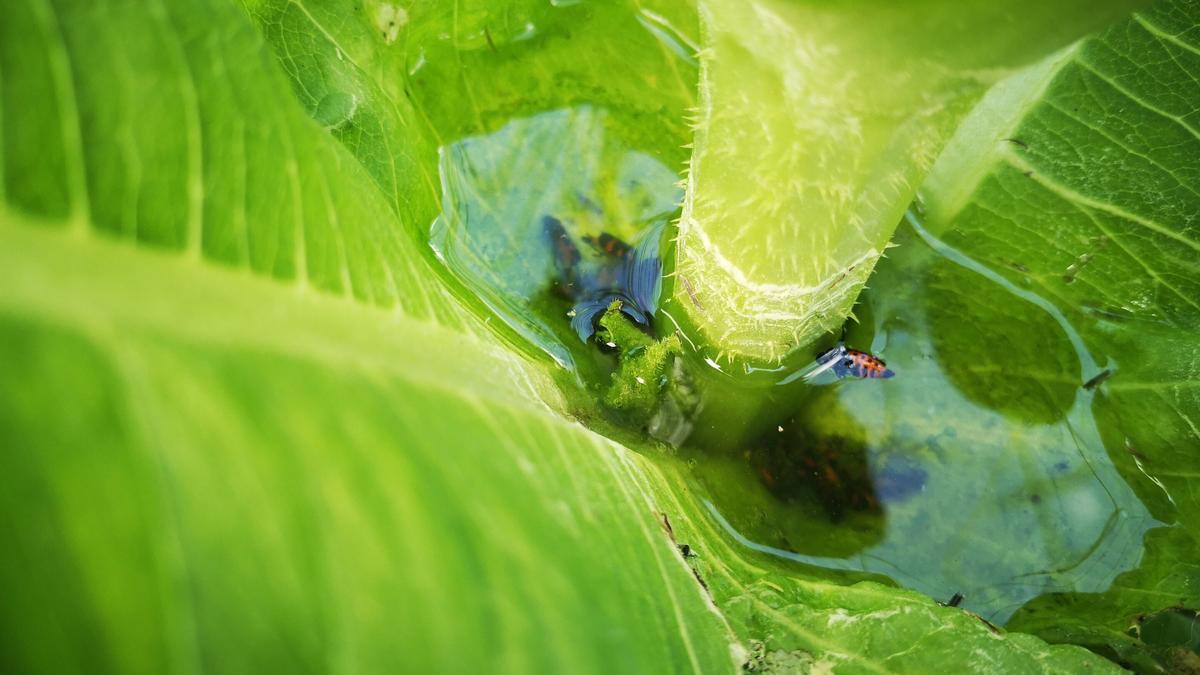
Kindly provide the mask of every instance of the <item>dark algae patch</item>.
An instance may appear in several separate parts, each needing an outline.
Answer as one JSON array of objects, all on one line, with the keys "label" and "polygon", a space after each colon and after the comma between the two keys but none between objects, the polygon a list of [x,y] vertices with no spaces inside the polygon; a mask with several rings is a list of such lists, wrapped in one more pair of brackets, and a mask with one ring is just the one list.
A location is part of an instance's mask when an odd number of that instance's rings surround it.
[{"label": "dark algae patch", "polygon": [[802,499],[807,496],[818,502],[832,522],[840,521],[848,512],[880,513],[880,497],[876,493],[868,465],[866,448],[844,436],[836,435],[825,436],[813,434],[793,418],[786,421],[788,426],[766,431],[752,446],[746,454],[751,467],[771,494],[782,501]]}]

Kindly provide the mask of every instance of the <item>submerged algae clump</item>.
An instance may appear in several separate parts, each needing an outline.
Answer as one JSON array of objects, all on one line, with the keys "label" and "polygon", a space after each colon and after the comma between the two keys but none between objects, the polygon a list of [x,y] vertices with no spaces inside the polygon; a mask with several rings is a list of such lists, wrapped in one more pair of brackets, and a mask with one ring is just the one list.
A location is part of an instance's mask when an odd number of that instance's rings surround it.
[{"label": "submerged algae clump", "polygon": [[613,381],[604,398],[605,404],[644,420],[649,419],[655,412],[670,380],[668,373],[676,356],[681,353],[681,346],[678,336],[673,335],[661,340],[657,340],[643,332],[628,320],[622,312],[622,302],[613,301],[600,320],[601,331],[597,338],[618,350],[619,367],[612,377]]}]

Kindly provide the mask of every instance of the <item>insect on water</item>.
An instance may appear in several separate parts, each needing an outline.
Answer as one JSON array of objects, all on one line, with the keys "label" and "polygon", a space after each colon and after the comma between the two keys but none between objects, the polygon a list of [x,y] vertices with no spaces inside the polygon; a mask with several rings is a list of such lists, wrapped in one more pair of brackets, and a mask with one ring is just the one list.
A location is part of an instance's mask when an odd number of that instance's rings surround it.
[{"label": "insect on water", "polygon": [[821,354],[817,357],[815,366],[804,376],[806,380],[810,380],[827,371],[832,371],[836,377],[840,379],[850,376],[862,379],[887,379],[893,377],[895,373],[889,369],[884,361],[866,352],[847,348],[843,342],[839,342],[837,346]]}]

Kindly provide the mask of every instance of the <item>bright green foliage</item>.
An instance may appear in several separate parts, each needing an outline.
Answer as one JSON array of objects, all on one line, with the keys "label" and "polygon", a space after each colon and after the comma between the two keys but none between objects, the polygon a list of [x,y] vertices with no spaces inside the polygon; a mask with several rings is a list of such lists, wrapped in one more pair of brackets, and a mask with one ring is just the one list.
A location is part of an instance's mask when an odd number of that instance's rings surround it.
[{"label": "bright green foliage", "polygon": [[[732,637],[664,536],[637,482],[649,463],[546,409],[555,399],[544,370],[506,350],[438,281],[409,231],[435,215],[435,155],[422,152],[419,124],[412,145],[366,118],[352,136],[382,155],[355,155],[305,112],[271,52],[239,8],[217,1],[124,6],[24,1],[6,4],[0,27],[4,186],[0,225],[0,527],[6,553],[0,563],[0,670],[7,672],[307,672],[314,671],[609,672],[615,669],[730,672]],[[316,40],[314,62],[335,71],[343,62]]]},{"label": "bright green foliage", "polygon": [[730,358],[777,362],[841,327],[922,179],[961,118],[1004,69],[1030,61],[1112,20],[1137,3],[1124,0],[1008,3],[990,2],[838,3],[773,0],[701,0],[700,5],[706,31],[695,142],[679,239],[677,270],[693,290],[677,285],[675,294],[710,352]]},{"label": "bright green foliage", "polygon": [[[1046,298],[1063,312],[1099,365],[1113,373],[1099,387],[1092,407],[1109,456],[1156,518],[1167,525],[1148,534],[1144,565],[1122,576],[1104,594],[1049,596],[1021,610],[1012,624],[1059,640],[1083,642],[1130,659],[1142,646],[1125,632],[1137,615],[1177,605],[1200,606],[1200,498],[1196,478],[1200,471],[1200,237],[1200,95],[1199,4],[1180,2],[1165,4],[1049,60],[992,92],[959,132],[934,170],[925,188],[929,230],[1019,286]],[[1042,354],[1020,356],[1025,387],[1047,401],[1062,394],[1045,341],[1030,337],[1023,343]],[[969,319],[981,335],[1003,334],[1006,314],[1000,310]],[[962,313],[946,319],[947,324],[961,321]]]},{"label": "bright green foliage", "polygon": [[[562,365],[572,364],[576,339],[559,329],[565,308],[554,307],[541,296],[550,262],[543,243],[541,217],[549,215],[574,224],[573,235],[597,234],[604,229],[627,238],[649,219],[674,215],[680,198],[677,169],[684,164],[689,133],[683,117],[695,98],[696,64],[679,29],[695,33],[695,10],[678,3],[643,3],[600,10],[581,3],[555,8],[543,2],[513,1],[497,12],[493,2],[431,2],[403,9],[400,3],[262,1],[248,7],[290,78],[297,97],[312,117],[328,129],[368,171],[402,217],[404,226],[423,240],[428,233],[450,271],[519,337],[514,344],[547,352]],[[330,126],[325,100],[353,100],[353,115]]]},{"label": "bright green foliage", "polygon": [[636,481],[653,467],[632,453],[549,413],[529,392],[543,377],[503,349],[439,326],[188,261],[104,242],[40,232],[8,215],[0,229],[0,261],[9,276],[0,303],[2,472],[0,497],[7,554],[0,566],[0,659],[6,672],[258,672],[395,671],[608,672],[654,664],[661,670],[729,672],[729,634],[662,533]]},{"label": "bright green foliage", "polygon": [[[467,136],[496,133],[511,117],[593,105],[613,110],[622,140],[669,166],[682,159],[683,122],[673,114],[691,100],[685,31],[689,12],[675,3],[596,13],[587,4],[551,9],[536,3],[365,3],[195,0],[152,4],[72,0],[14,0],[0,10],[0,474],[0,671],[111,672],[730,672],[741,666],[828,666],[847,672],[1106,670],[1111,664],[1074,646],[1050,646],[1029,635],[997,634],[972,615],[875,582],[846,586],[819,573],[753,552],[723,531],[683,467],[608,441],[565,418],[546,363],[513,351],[432,262],[423,236],[442,210],[438,152]],[[1188,573],[1177,527],[1152,530],[1156,557]],[[1058,388],[1037,399],[1048,420],[1055,419],[1066,395]],[[1171,449],[1174,419],[1161,438],[1138,439],[1150,453]],[[1037,366],[1070,369],[1069,353],[1055,349]],[[1170,387],[1127,390],[1138,406]],[[700,557],[684,561],[675,543],[689,543]],[[1118,405],[1100,415],[1150,414]],[[572,29],[595,29],[585,49]],[[1157,353],[1159,368],[1179,366]]]}]

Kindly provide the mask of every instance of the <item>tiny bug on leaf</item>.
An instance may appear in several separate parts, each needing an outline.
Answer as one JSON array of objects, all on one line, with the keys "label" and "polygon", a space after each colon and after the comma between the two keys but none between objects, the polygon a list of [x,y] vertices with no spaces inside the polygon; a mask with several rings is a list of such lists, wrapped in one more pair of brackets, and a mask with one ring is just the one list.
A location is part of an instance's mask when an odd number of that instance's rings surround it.
[{"label": "tiny bug on leaf", "polygon": [[837,346],[821,354],[817,357],[815,366],[805,376],[805,380],[812,380],[824,372],[831,371],[840,379],[850,376],[862,379],[885,379],[893,377],[895,373],[886,367],[886,363],[877,357],[865,352],[847,348],[844,343],[839,342]]}]

